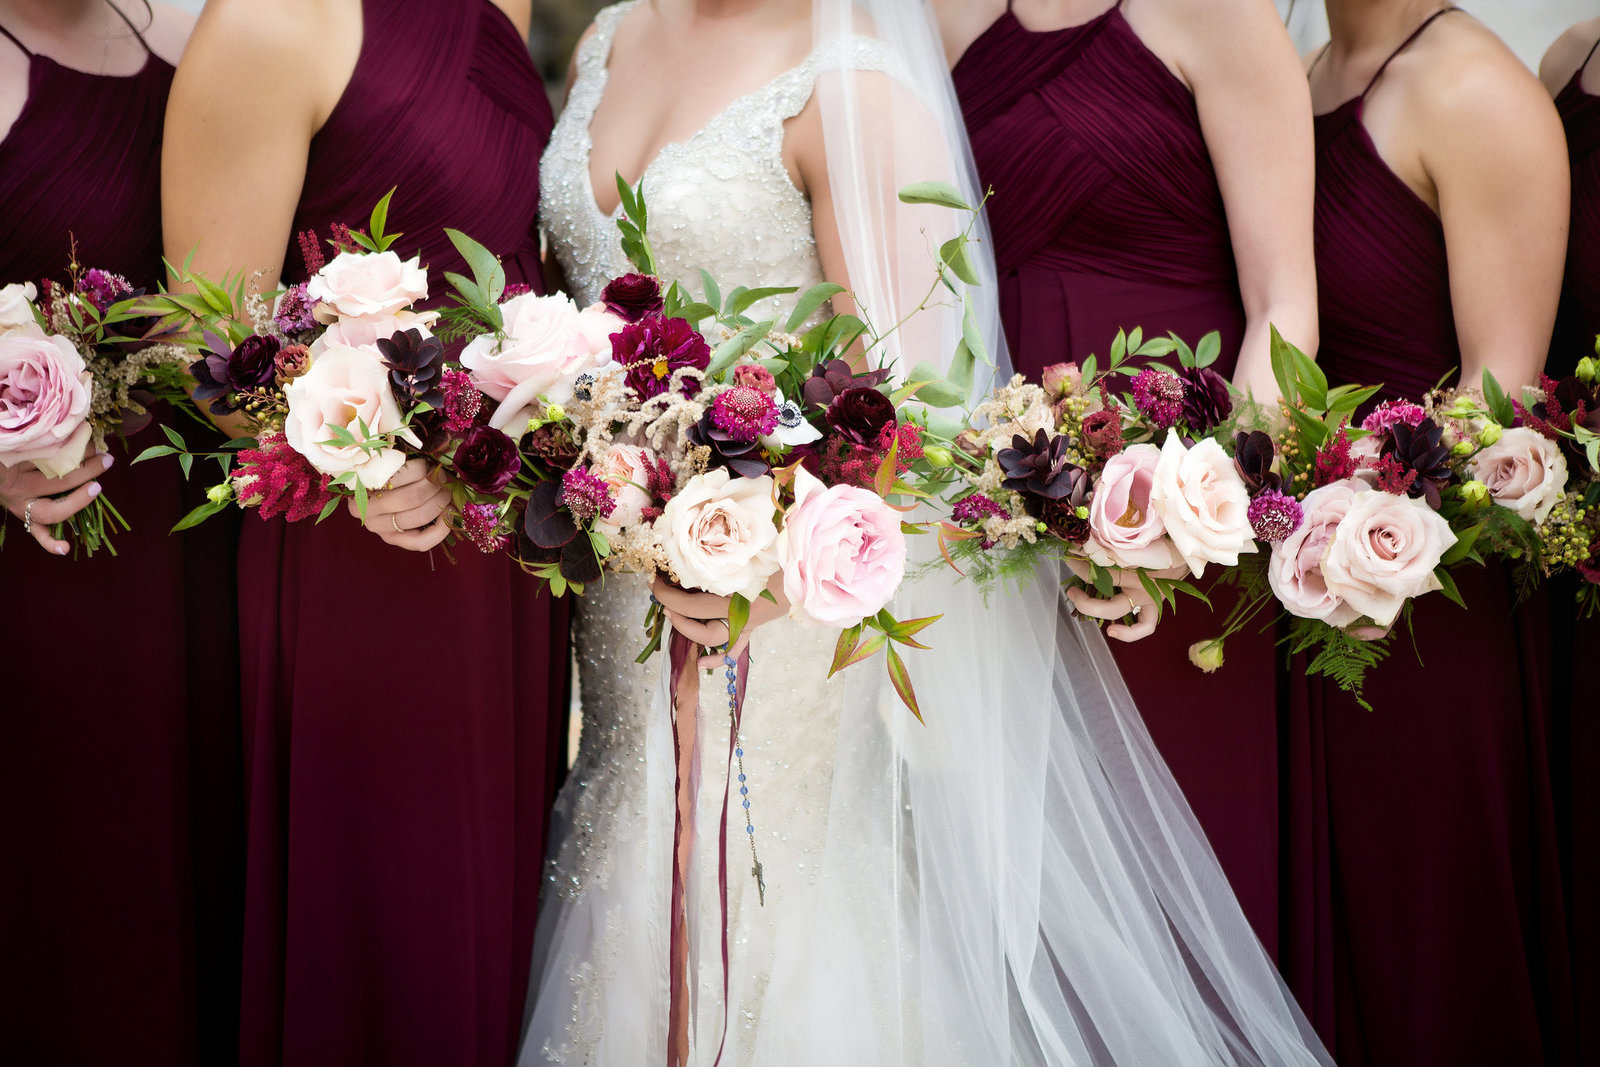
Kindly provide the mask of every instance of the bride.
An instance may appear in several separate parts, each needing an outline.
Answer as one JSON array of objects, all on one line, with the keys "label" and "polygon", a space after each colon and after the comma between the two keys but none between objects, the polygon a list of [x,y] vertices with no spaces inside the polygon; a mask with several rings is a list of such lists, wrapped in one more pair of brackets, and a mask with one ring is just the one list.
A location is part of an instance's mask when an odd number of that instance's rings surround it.
[{"label": "bride", "polygon": [[[575,629],[584,713],[580,753],[556,809],[520,1063],[611,1064],[1308,1064],[1329,1062],[1246,923],[1204,839],[1144,730],[1097,631],[1062,612],[1055,576],[1044,574],[992,602],[933,568],[896,598],[899,618],[945,614],[924,636],[936,649],[910,662],[926,726],[910,718],[868,665],[824,681],[837,634],[782,618],[783,605],[755,604],[734,801],[727,794],[730,727],[720,674],[695,708],[690,670],[673,716],[663,657],[635,666],[650,589],[641,579],[615,576],[580,601]],[[809,286],[826,278],[851,289],[854,309],[888,339],[872,353],[897,369],[948,358],[961,335],[961,306],[926,301],[936,248],[962,221],[952,212],[899,204],[896,191],[916,181],[943,179],[978,199],[943,56],[922,4],[908,0],[628,0],[602,11],[577,51],[568,101],[542,165],[545,235],[581,304],[629,269],[617,239],[615,175],[644,184],[659,273],[698,289],[701,269],[728,284]],[[708,647],[726,640],[726,604],[656,588],[676,629]],[[993,353],[1000,348],[992,285],[968,292]],[[682,913],[674,914],[675,821],[682,811]]]}]

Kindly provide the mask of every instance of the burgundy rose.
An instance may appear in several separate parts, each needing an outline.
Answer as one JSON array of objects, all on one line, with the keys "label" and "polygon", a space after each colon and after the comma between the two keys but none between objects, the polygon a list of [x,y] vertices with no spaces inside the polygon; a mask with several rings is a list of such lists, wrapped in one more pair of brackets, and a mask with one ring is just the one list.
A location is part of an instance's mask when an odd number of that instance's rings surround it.
[{"label": "burgundy rose", "polygon": [[857,375],[846,360],[836,359],[814,366],[811,377],[802,386],[802,395],[809,405],[822,409],[828,408],[837,396],[853,388],[877,386],[887,380],[888,371],[880,370]]},{"label": "burgundy rose", "polygon": [[238,411],[238,406],[229,400],[228,394],[259,389],[274,380],[277,371],[276,358],[282,344],[276,337],[257,335],[248,336],[237,348],[230,348],[224,339],[208,332],[205,357],[191,364],[190,369],[198,384],[194,394],[197,401],[210,401],[212,413],[221,415]]},{"label": "burgundy rose", "polygon": [[1184,367],[1177,372],[1185,385],[1183,404],[1183,418],[1192,431],[1203,434],[1218,426],[1232,414],[1233,403],[1227,380],[1209,368],[1196,368]]},{"label": "burgundy rose", "polygon": [[827,408],[826,419],[836,431],[856,445],[875,448],[885,428],[894,425],[897,421],[894,405],[890,399],[874,388],[854,387],[839,393]]},{"label": "burgundy rose", "polygon": [[[612,335],[613,359],[626,367],[625,382],[640,399],[649,399],[667,392],[673,373],[684,368],[706,369],[710,362],[710,349],[704,338],[685,320],[652,314]],[[700,382],[685,381],[683,388],[686,395],[692,396],[699,392]]]},{"label": "burgundy rose", "polygon": [[660,284],[654,277],[636,273],[630,273],[612,281],[602,290],[601,301],[607,309],[629,323],[636,323],[646,316],[660,313],[664,306]]},{"label": "burgundy rose", "polygon": [[459,477],[468,487],[485,494],[496,494],[506,489],[521,468],[521,458],[515,442],[499,429],[475,424],[465,432],[454,454],[454,467]]}]

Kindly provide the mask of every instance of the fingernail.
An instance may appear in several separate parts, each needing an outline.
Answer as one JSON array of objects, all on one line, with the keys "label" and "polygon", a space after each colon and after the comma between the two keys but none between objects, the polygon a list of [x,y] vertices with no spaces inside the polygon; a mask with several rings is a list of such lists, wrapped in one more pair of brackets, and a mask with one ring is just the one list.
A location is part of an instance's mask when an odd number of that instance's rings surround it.
[{"label": "fingernail", "polygon": [[98,496],[101,491],[101,485],[97,482],[91,482],[88,487],[88,496],[92,499]]},{"label": "fingernail", "polygon": [[66,544],[62,544],[50,549],[54,554],[61,555],[66,555],[68,551],[68,547]]},{"label": "fingernail", "polygon": [[114,464],[114,455],[108,453],[103,456],[104,468],[108,469]]}]

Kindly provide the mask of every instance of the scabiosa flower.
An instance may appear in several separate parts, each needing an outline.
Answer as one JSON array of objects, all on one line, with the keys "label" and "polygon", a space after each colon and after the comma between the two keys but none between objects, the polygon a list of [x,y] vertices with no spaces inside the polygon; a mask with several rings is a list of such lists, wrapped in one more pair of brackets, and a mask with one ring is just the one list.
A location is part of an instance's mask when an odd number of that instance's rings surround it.
[{"label": "scabiosa flower", "polygon": [[276,337],[253,335],[247,338],[236,348],[230,348],[225,338],[206,332],[206,355],[190,364],[190,371],[197,383],[194,397],[201,402],[209,401],[213,414],[229,414],[239,409],[239,405],[230,399],[230,395],[259,389],[273,381],[277,372],[276,359],[282,344]]},{"label": "scabiosa flower", "polygon": [[1131,389],[1135,407],[1158,428],[1169,428],[1184,414],[1185,387],[1182,379],[1167,371],[1151,367],[1143,370],[1132,380]]},{"label": "scabiosa flower", "polygon": [[[652,314],[612,335],[613,359],[626,368],[625,382],[640,399],[647,400],[667,392],[675,372],[687,368],[704,371],[710,364],[710,349],[705,339],[684,320]],[[699,392],[702,383],[694,379],[686,379],[681,386],[685,395],[692,396]]]},{"label": "scabiosa flower", "polygon": [[315,470],[306,458],[294,449],[279,430],[261,434],[256,448],[241,450],[232,477],[237,498],[243,507],[257,507],[263,519],[281,514],[290,522],[318,516],[333,496],[330,490],[330,477]]},{"label": "scabiosa flower", "polygon": [[585,524],[597,517],[608,518],[616,506],[608,483],[588,469],[580,467],[567,471],[563,477],[560,501],[579,524]]},{"label": "scabiosa flower", "polygon": [[664,306],[660,283],[653,277],[636,273],[631,273],[611,281],[601,292],[601,301],[607,309],[628,323],[638,322],[646,316],[660,313]]},{"label": "scabiosa flower", "polygon": [[1417,404],[1401,401],[1386,401],[1381,403],[1363,420],[1361,428],[1375,435],[1387,433],[1397,424],[1415,428],[1427,417],[1425,410]]},{"label": "scabiosa flower", "polygon": [[771,396],[751,386],[740,385],[715,396],[709,411],[713,425],[734,439],[744,441],[753,441],[758,437],[772,433],[777,426],[778,411]]},{"label": "scabiosa flower", "polygon": [[1182,367],[1177,374],[1184,384],[1183,419],[1192,431],[1203,434],[1221,424],[1233,413],[1233,401],[1227,380],[1208,367]]},{"label": "scabiosa flower", "polygon": [[439,406],[445,416],[445,429],[451,433],[461,433],[475,423],[482,409],[483,393],[473,384],[470,374],[464,370],[451,368],[444,371],[441,377]]},{"label": "scabiosa flower", "polygon": [[390,383],[397,401],[407,410],[421,403],[437,409],[444,402],[440,379],[444,368],[445,354],[443,344],[433,336],[424,337],[417,329],[405,329],[388,338],[377,339],[376,345],[389,372]]},{"label": "scabiosa flower", "polygon": [[1296,499],[1275,489],[1267,489],[1258,494],[1250,503],[1246,514],[1257,539],[1275,544],[1285,539],[1299,527],[1303,519],[1303,509]]},{"label": "scabiosa flower", "polygon": [[1009,513],[999,504],[987,495],[980,493],[972,493],[955,504],[952,510],[952,518],[958,525],[980,525],[986,518],[997,517],[1002,518],[1009,517]]},{"label": "scabiosa flower", "polygon": [[487,494],[497,494],[508,486],[521,468],[521,457],[515,442],[501,430],[485,425],[474,425],[467,429],[455,451],[453,461],[457,474],[469,488]]},{"label": "scabiosa flower", "polygon": [[495,505],[486,503],[468,503],[461,508],[462,532],[467,539],[484,553],[494,553],[506,549],[510,542],[509,536],[499,531],[499,510]]},{"label": "scabiosa flower", "polygon": [[756,389],[771,396],[778,391],[775,379],[771,372],[764,367],[757,364],[742,364],[734,368],[734,380],[737,385]]},{"label": "scabiosa flower", "polygon": [[[716,408],[714,404],[687,433],[687,439],[692,445],[710,449],[709,467],[726,467],[735,477],[759,477],[769,472],[770,467],[762,457],[759,444],[754,438],[722,429],[717,420]],[[776,418],[775,411],[772,420],[775,426]]]},{"label": "scabiosa flower", "polygon": [[313,315],[314,303],[307,294],[306,283],[302,282],[286,290],[277,303],[273,320],[278,329],[287,335],[291,335],[312,329],[317,324]]}]

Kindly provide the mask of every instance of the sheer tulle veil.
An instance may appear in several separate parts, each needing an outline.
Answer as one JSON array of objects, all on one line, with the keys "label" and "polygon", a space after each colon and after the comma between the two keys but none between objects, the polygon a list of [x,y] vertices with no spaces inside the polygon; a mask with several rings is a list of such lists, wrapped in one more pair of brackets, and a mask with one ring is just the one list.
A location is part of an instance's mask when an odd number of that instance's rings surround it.
[{"label": "sheer tulle veil", "polygon": [[[1242,914],[1211,850],[1148,735],[1098,630],[1070,615],[1053,571],[986,597],[949,571],[930,566],[896,598],[897,617],[944,616],[922,636],[934,649],[907,658],[926,722],[920,723],[862,666],[838,736],[827,848],[816,875],[817,909],[780,948],[762,1014],[794,1020],[785,1044],[815,1063],[1109,1064],[1331,1064]],[[923,361],[946,366],[962,335],[963,303],[941,289],[928,302],[935,250],[970,219],[947,208],[901,204],[896,192],[914,182],[945,180],[975,204],[981,195],[936,29],[923,0],[813,0],[816,46],[828,50],[851,35],[875,36],[893,56],[884,71],[837,69],[818,80],[833,200],[853,291],[875,329],[906,322],[883,346],[901,372]],[[976,375],[975,392],[1009,371],[999,327],[992,258],[980,223],[975,256],[981,283],[965,293],[996,370]],[[923,563],[938,557],[936,545],[914,546]]]}]

